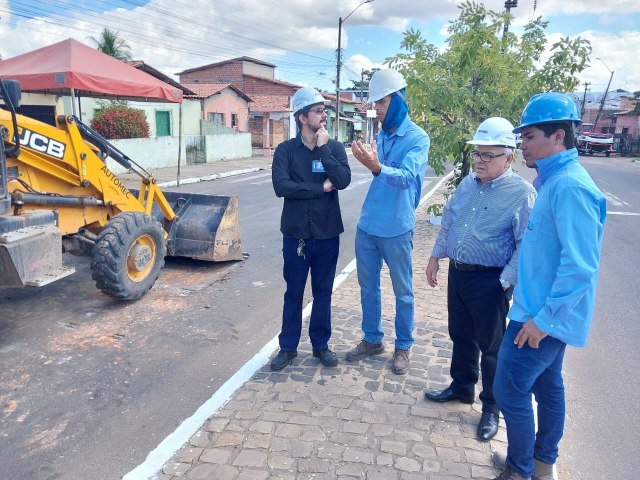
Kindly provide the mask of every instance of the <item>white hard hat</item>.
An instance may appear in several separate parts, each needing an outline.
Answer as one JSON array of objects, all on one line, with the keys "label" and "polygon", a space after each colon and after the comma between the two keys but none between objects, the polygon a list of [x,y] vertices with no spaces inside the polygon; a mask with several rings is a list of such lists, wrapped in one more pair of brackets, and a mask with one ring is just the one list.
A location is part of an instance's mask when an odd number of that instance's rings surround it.
[{"label": "white hard hat", "polygon": [[296,113],[308,106],[318,104],[322,104],[327,105],[331,102],[326,100],[317,90],[309,87],[304,87],[295,92],[293,99],[293,109],[294,113]]},{"label": "white hard hat", "polygon": [[369,83],[369,96],[367,100],[368,103],[373,103],[392,93],[398,91],[407,86],[407,84],[403,76],[398,71],[391,69],[383,69],[375,72],[372,76]]},{"label": "white hard hat", "polygon": [[513,132],[514,126],[507,120],[500,117],[491,117],[482,122],[479,126],[475,134],[474,138],[466,143],[474,145],[501,146],[516,148],[516,136]]}]

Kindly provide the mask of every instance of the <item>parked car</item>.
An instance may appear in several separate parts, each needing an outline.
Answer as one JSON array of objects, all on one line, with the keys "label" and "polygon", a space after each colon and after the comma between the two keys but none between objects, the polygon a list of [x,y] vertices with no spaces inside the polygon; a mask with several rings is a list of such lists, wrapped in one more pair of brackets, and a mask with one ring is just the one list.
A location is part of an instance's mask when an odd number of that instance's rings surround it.
[{"label": "parked car", "polygon": [[610,157],[611,153],[614,152],[614,140],[612,135],[608,134],[589,133],[580,133],[577,139],[576,146],[577,149],[580,154],[589,154],[604,153],[606,157]]}]

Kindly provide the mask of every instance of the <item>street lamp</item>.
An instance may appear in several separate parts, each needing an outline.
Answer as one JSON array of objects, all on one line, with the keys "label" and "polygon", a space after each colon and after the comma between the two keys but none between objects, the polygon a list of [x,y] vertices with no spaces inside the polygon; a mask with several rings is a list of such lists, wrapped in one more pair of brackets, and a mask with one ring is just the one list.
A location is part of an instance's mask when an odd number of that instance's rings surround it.
[{"label": "street lamp", "polygon": [[593,132],[596,132],[598,122],[604,106],[609,88],[611,84],[612,78],[614,73],[602,59],[598,57],[595,59],[600,60],[610,73],[609,81],[599,107],[598,113],[597,113],[593,128]]},{"label": "street lamp", "polygon": [[338,140],[339,136],[339,122],[340,100],[340,82],[341,60],[341,36],[342,24],[359,8],[363,5],[369,3],[373,2],[375,0],[366,0],[361,3],[352,10],[345,18],[339,17],[338,39],[337,62],[336,89],[336,108],[335,131],[335,139]]}]

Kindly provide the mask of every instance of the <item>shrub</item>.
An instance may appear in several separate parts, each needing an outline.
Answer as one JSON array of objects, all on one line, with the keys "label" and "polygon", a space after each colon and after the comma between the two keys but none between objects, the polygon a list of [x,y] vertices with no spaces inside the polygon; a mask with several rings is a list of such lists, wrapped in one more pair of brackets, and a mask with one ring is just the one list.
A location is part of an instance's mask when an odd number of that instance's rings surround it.
[{"label": "shrub", "polygon": [[141,110],[130,107],[121,102],[114,102],[107,105],[103,105],[96,113],[91,123],[91,127],[104,137],[108,139],[149,138],[149,125],[146,118],[145,113]]}]

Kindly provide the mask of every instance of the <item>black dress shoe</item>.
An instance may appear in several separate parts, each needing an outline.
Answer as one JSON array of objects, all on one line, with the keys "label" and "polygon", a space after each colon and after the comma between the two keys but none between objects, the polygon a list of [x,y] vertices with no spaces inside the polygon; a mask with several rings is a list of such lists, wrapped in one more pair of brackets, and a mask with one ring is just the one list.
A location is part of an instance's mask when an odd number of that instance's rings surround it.
[{"label": "black dress shoe", "polygon": [[320,362],[323,366],[330,367],[335,367],[338,363],[338,359],[336,354],[328,349],[313,349],[313,356],[318,358]]},{"label": "black dress shoe", "polygon": [[271,371],[279,371],[283,369],[288,365],[292,363],[292,359],[297,356],[297,351],[286,351],[280,350],[277,356],[272,360],[271,365]]},{"label": "black dress shoe", "polygon": [[499,425],[499,416],[497,413],[489,412],[483,412],[479,423],[477,429],[477,436],[479,440],[483,441],[487,441],[493,438],[497,434]]},{"label": "black dress shoe", "polygon": [[471,396],[457,393],[452,390],[450,386],[448,388],[438,391],[428,391],[424,394],[426,399],[433,401],[442,403],[453,400],[459,400],[461,403],[472,404],[474,403],[474,397],[472,394]]}]

